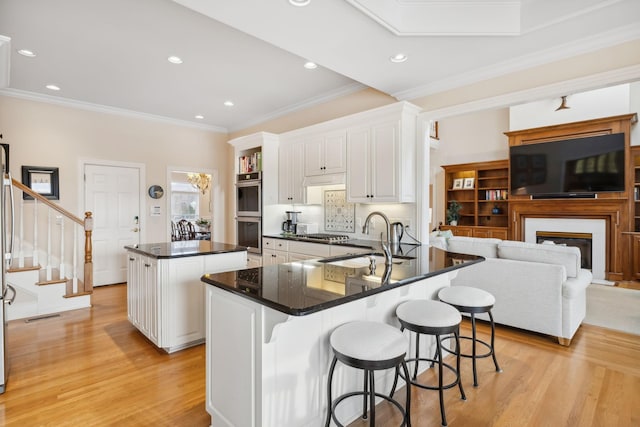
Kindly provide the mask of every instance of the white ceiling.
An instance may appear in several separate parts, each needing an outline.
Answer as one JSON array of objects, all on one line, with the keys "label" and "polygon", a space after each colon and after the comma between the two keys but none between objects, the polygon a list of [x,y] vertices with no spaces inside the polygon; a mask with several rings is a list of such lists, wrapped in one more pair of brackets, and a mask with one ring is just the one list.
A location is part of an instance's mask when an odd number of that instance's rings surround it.
[{"label": "white ceiling", "polygon": [[[295,7],[283,0],[0,0],[0,35],[11,37],[9,85],[2,94],[80,105],[92,109],[136,113],[223,131],[234,131],[368,86],[402,100],[413,99],[500,75],[640,38],[640,0],[460,0],[438,1],[416,0],[312,0],[307,7]],[[408,61],[396,65],[388,59],[399,52],[408,55]],[[20,49],[30,49],[38,55],[29,59],[15,53]],[[185,61],[180,65],[169,64],[167,57],[175,54]],[[302,66],[308,59],[320,64],[316,70],[307,70]],[[53,93],[44,86],[56,83],[62,90]],[[224,107],[225,100],[233,100],[235,107]],[[520,15],[519,22],[504,18]]]}]

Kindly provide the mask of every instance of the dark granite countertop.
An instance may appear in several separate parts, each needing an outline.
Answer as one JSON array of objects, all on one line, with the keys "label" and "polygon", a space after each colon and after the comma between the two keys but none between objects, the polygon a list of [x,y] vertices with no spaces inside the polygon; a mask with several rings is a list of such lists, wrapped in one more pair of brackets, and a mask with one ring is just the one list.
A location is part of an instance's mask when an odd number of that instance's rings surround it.
[{"label": "dark granite countertop", "polygon": [[159,259],[196,256],[227,253],[232,252],[246,251],[246,247],[237,246],[235,245],[203,240],[190,240],[186,241],[181,241],[157,243],[144,244],[125,246],[125,249],[137,253]]},{"label": "dark granite countertop", "polygon": [[390,270],[384,267],[384,259],[378,258],[375,273],[371,273],[368,259],[363,259],[362,255],[308,260],[228,272],[204,275],[201,280],[208,284],[249,299],[289,315],[301,316],[313,313],[342,304],[412,283],[485,260],[481,257],[451,253],[430,246],[412,246],[413,250],[395,258]]}]

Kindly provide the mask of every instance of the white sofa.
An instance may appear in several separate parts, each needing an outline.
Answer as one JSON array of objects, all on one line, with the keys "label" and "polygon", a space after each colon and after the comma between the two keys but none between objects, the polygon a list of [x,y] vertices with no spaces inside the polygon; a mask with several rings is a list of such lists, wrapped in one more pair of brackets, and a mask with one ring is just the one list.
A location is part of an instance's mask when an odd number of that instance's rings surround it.
[{"label": "white sofa", "polygon": [[[479,255],[485,257],[485,261],[460,270],[457,276],[452,282],[452,286],[469,286],[483,289],[494,295],[496,302],[492,311],[496,323],[507,325],[557,337],[560,344],[568,345],[586,315],[586,288],[591,283],[592,275],[590,271],[581,268],[581,256],[579,248],[548,244],[537,244],[487,238],[478,238],[454,236],[446,239],[446,249],[451,252]],[[487,320],[488,316],[482,315],[477,317]]]}]

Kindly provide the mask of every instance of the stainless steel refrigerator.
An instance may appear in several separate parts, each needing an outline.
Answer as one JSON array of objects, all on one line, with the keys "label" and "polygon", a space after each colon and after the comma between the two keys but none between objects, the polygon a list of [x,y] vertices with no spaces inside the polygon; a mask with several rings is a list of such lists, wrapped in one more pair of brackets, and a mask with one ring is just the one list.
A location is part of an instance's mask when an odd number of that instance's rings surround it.
[{"label": "stainless steel refrigerator", "polygon": [[0,329],[0,393],[4,393],[6,388],[8,369],[6,334],[6,313],[5,315],[6,304],[11,304],[15,298],[15,290],[7,282],[7,269],[10,265],[12,260],[14,219],[13,190],[7,164],[8,155],[4,147],[0,146],[2,181],[0,188],[0,219],[1,227],[0,231],[1,251],[3,255],[2,270],[2,285],[0,297],[0,319],[2,322]]}]

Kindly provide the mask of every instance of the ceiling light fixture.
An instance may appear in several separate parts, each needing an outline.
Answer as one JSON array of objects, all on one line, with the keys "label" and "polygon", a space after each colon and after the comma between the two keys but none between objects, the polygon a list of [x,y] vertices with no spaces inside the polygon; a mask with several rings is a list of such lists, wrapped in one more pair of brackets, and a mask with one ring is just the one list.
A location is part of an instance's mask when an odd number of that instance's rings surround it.
[{"label": "ceiling light fixture", "polygon": [[389,58],[391,62],[396,63],[400,63],[405,62],[408,58],[407,54],[399,53]]},{"label": "ceiling light fixture", "polygon": [[316,69],[318,67],[317,64],[311,61],[309,61],[304,64],[304,68],[309,69],[309,70]]},{"label": "ceiling light fixture", "polygon": [[560,106],[554,111],[557,111],[565,109],[570,109],[570,107],[566,104],[566,100],[567,96],[561,96],[561,102]]},{"label": "ceiling light fixture", "polygon": [[60,89],[60,87],[56,85],[52,84],[48,84],[50,85],[46,85],[46,88],[53,91],[59,91]]},{"label": "ceiling light fixture", "polygon": [[203,173],[187,173],[187,179],[190,184],[204,195],[205,195],[207,190],[208,190],[211,183],[211,175]]},{"label": "ceiling light fixture", "polygon": [[224,105],[228,107],[233,107],[235,105],[232,101],[228,100],[224,102]]},{"label": "ceiling light fixture", "polygon": [[171,63],[176,64],[182,64],[183,62],[181,58],[176,56],[170,56],[166,59]]},{"label": "ceiling light fixture", "polygon": [[289,3],[294,6],[298,7],[302,7],[306,6],[310,4],[311,0],[289,0]]},{"label": "ceiling light fixture", "polygon": [[195,118],[200,120],[205,118],[204,117],[203,115],[202,115],[195,115]]},{"label": "ceiling light fixture", "polygon": [[26,49],[21,49],[17,51],[19,54],[23,56],[32,58],[36,56],[36,55],[33,51]]}]

